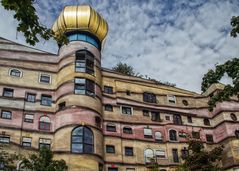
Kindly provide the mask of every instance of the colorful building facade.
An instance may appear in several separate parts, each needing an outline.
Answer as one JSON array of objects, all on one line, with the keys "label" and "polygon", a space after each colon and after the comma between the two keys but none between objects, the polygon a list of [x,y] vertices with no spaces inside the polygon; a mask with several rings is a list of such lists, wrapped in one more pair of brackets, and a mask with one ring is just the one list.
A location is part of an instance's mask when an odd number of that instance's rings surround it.
[{"label": "colorful building facade", "polygon": [[[54,153],[54,159],[65,159],[70,171],[146,171],[156,163],[161,171],[174,170],[182,161],[181,157],[187,154],[187,146],[188,136],[197,139],[201,139],[209,149],[220,144],[225,145],[221,165],[224,170],[239,170],[239,126],[238,122],[239,112],[238,98],[233,98],[229,101],[218,104],[213,112],[209,112],[207,102],[213,94],[224,87],[220,83],[212,86],[203,94],[199,94],[189,91],[161,84],[145,79],[121,74],[101,67],[101,52],[108,30],[108,26],[105,20],[93,9],[89,6],[66,6],[53,26],[53,31],[58,34],[64,33],[69,39],[69,44],[60,46],[58,54],[53,54],[21,45],[2,38],[0,40],[0,110],[1,114],[0,121],[0,142],[10,144],[9,151],[14,151],[26,155],[36,151],[43,146],[51,149]],[[19,162],[17,170],[21,170]]]}]

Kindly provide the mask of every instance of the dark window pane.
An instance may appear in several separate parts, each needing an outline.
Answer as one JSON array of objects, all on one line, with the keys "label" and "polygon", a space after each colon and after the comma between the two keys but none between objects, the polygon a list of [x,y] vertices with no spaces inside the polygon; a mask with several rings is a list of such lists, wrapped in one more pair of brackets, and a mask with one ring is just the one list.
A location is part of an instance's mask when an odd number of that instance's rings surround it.
[{"label": "dark window pane", "polygon": [[192,132],[192,137],[196,139],[200,139],[200,132]]},{"label": "dark window pane", "polygon": [[106,104],[105,106],[105,110],[108,111],[113,111],[113,106],[109,104]]},{"label": "dark window pane", "polygon": [[72,143],[72,152],[79,153],[83,153],[83,144],[76,144]]},{"label": "dark window pane", "polygon": [[35,102],[36,98],[36,95],[34,94],[27,93],[27,99],[25,99],[29,102]]},{"label": "dark window pane", "polygon": [[16,69],[12,69],[10,72],[11,77],[12,76],[19,77],[21,76],[21,72],[20,71]]},{"label": "dark window pane", "polygon": [[106,152],[109,153],[115,153],[115,147],[111,145],[106,145]]},{"label": "dark window pane", "polygon": [[94,149],[93,150],[93,145],[85,144],[84,145],[84,153],[93,153]]},{"label": "dark window pane", "polygon": [[160,113],[158,112],[151,112],[151,118],[152,116],[151,120],[153,121],[160,122],[161,121],[160,117]]},{"label": "dark window pane", "polygon": [[169,137],[171,141],[177,141],[177,132],[174,130],[170,130],[169,133]]},{"label": "dark window pane", "polygon": [[108,86],[104,86],[104,93],[111,94],[113,94],[113,87]]},{"label": "dark window pane", "polygon": [[106,128],[107,131],[112,132],[116,132],[116,126],[112,125],[107,125]]},{"label": "dark window pane", "polygon": [[204,121],[204,125],[210,126],[210,122],[208,118],[205,118]]},{"label": "dark window pane", "polygon": [[173,120],[174,124],[182,125],[182,123],[181,116],[177,114],[174,114],[173,116]]},{"label": "dark window pane", "polygon": [[129,107],[122,106],[122,113],[125,114],[132,115],[132,109],[133,108]]},{"label": "dark window pane", "polygon": [[125,147],[125,155],[128,156],[133,156],[133,147]]},{"label": "dark window pane", "polygon": [[206,134],[206,138],[207,142],[214,142],[213,139],[213,135],[210,134]]},{"label": "dark window pane", "polygon": [[149,110],[143,110],[143,116],[149,116]]},{"label": "dark window pane", "polygon": [[187,116],[188,123],[192,123],[192,117],[191,116]]},{"label": "dark window pane", "polygon": [[13,97],[13,92],[14,90],[13,89],[5,88],[3,90],[3,96],[6,97]]},{"label": "dark window pane", "polygon": [[173,156],[173,160],[176,164],[177,163],[179,162],[178,151],[177,149],[172,149]]},{"label": "dark window pane", "polygon": [[123,133],[130,134],[132,134],[133,133],[132,128],[128,127],[124,127],[123,129]]},{"label": "dark window pane", "polygon": [[41,98],[41,105],[50,106],[51,106],[52,102],[52,97],[48,95],[42,95]]},{"label": "dark window pane", "polygon": [[156,103],[156,95],[152,93],[143,93],[143,101],[146,102],[152,103]]},{"label": "dark window pane", "polygon": [[41,75],[40,78],[40,82],[46,83],[50,83],[50,76],[48,75]]}]

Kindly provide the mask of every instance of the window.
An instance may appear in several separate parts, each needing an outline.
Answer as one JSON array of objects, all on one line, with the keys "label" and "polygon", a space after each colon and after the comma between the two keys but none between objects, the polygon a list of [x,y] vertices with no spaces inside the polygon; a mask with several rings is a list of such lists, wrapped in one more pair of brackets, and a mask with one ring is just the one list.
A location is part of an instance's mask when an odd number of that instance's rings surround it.
[{"label": "window", "polygon": [[22,140],[22,146],[25,147],[31,147],[32,139],[33,138],[27,137],[23,137]]},{"label": "window", "polygon": [[187,119],[188,123],[192,123],[192,117],[191,116],[187,116]]},{"label": "window", "polygon": [[36,94],[27,93],[26,96],[26,101],[29,102],[35,103],[36,99]]},{"label": "window", "polygon": [[13,94],[14,90],[9,88],[4,88],[3,91],[3,96],[6,97],[13,97]]},{"label": "window", "polygon": [[132,128],[128,127],[124,127],[123,129],[123,133],[128,134],[133,134]]},{"label": "window", "polygon": [[0,135],[0,143],[10,143],[10,136],[2,135]]},{"label": "window", "polygon": [[101,128],[101,118],[98,116],[96,116],[95,119],[95,123],[97,127]]},{"label": "window", "polygon": [[204,120],[204,125],[210,126],[210,122],[208,118],[204,118],[203,122]]},{"label": "window", "polygon": [[51,124],[50,121],[49,117],[45,116],[43,116],[40,118],[39,125],[39,129],[41,130],[45,130],[49,131],[50,129]]},{"label": "window", "polygon": [[16,69],[10,69],[9,75],[15,77],[21,77],[22,73],[20,70]]},{"label": "window", "polygon": [[63,110],[65,108],[66,104],[66,102],[62,102],[58,104],[58,106],[59,110]]},{"label": "window", "polygon": [[106,145],[106,153],[115,153],[115,146],[111,145]]},{"label": "window", "polygon": [[75,78],[75,94],[82,94],[92,96],[96,95],[95,94],[95,83],[93,81],[83,78]]},{"label": "window", "polygon": [[106,130],[110,132],[116,132],[116,126],[115,125],[107,124],[106,126]]},{"label": "window", "polygon": [[118,171],[118,168],[108,168],[108,171]]},{"label": "window", "polygon": [[143,116],[149,116],[149,110],[143,110]]},{"label": "window", "polygon": [[238,140],[239,138],[239,130],[235,130],[235,135]]},{"label": "window", "polygon": [[156,103],[156,95],[152,93],[150,93],[144,92],[143,95],[143,101],[146,102],[152,103]]},{"label": "window", "polygon": [[163,139],[162,136],[161,132],[155,132],[155,140],[161,142],[162,142]]},{"label": "window", "polygon": [[156,157],[159,158],[165,158],[166,157],[165,152],[165,150],[161,149],[157,150],[155,152]]},{"label": "window", "polygon": [[126,90],[126,94],[127,96],[131,96],[131,91],[130,90]]},{"label": "window", "polygon": [[182,157],[184,159],[189,155],[189,151],[188,150],[185,146],[181,151]]},{"label": "window", "polygon": [[194,130],[192,133],[192,137],[196,139],[200,139],[200,132],[196,132]]},{"label": "window", "polygon": [[11,119],[12,117],[12,112],[8,111],[6,111],[2,110],[1,114],[1,118],[6,119]]},{"label": "window", "polygon": [[214,142],[213,137],[214,136],[210,134],[206,134],[206,138],[207,142],[213,143]]},{"label": "window", "polygon": [[188,106],[188,101],[186,100],[182,100],[182,102],[184,106]]},{"label": "window", "polygon": [[25,122],[33,123],[34,117],[34,115],[32,114],[25,114],[24,121]]},{"label": "window", "polygon": [[151,163],[152,161],[153,158],[154,160],[154,151],[153,150],[148,148],[149,149],[145,149],[144,151],[145,163]]},{"label": "window", "polygon": [[51,145],[51,140],[50,139],[40,138],[39,141],[39,149],[44,148],[42,147],[49,149],[50,149]]},{"label": "window", "polygon": [[173,123],[178,125],[182,125],[182,120],[180,115],[178,114],[174,114],[173,117]]},{"label": "window", "polygon": [[71,152],[76,153],[93,153],[94,151],[94,142],[93,133],[90,128],[83,126],[81,126],[76,128],[72,131],[71,146]]},{"label": "window", "polygon": [[237,121],[237,116],[233,113],[231,113],[230,116],[233,121]]},{"label": "window", "polygon": [[75,67],[75,71],[78,72],[83,72],[93,75],[94,73],[94,58],[93,53],[92,55],[89,51],[83,50],[79,51],[77,51],[75,55],[76,56]]},{"label": "window", "polygon": [[42,95],[41,98],[41,105],[47,106],[51,106],[52,104],[52,96],[48,95]]},{"label": "window", "polygon": [[113,87],[109,86],[104,86],[104,93],[111,94],[113,94]]},{"label": "window", "polygon": [[128,156],[133,156],[133,147],[125,147],[125,155]]},{"label": "window", "polygon": [[171,129],[170,131],[169,129],[169,137],[170,141],[177,141],[177,132],[176,131]]},{"label": "window", "polygon": [[176,149],[172,149],[173,158],[173,162],[178,163],[179,161],[178,150]]},{"label": "window", "polygon": [[160,113],[158,112],[153,112],[152,110],[151,115],[151,120],[153,121],[160,122],[161,121],[160,117]]},{"label": "window", "polygon": [[113,106],[109,104],[106,104],[105,107],[105,111],[113,111]]},{"label": "window", "polygon": [[135,168],[126,168],[126,171],[135,171]]},{"label": "window", "polygon": [[132,108],[130,107],[123,106],[121,107],[122,111],[122,114],[132,115]]},{"label": "window", "polygon": [[40,74],[40,77],[39,82],[44,83],[45,83],[49,84],[51,80],[51,79],[50,75],[44,74]]},{"label": "window", "polygon": [[173,95],[168,95],[167,98],[169,103],[176,103],[176,97]]},{"label": "window", "polygon": [[144,128],[144,137],[147,138],[152,138],[152,129],[150,128]]},{"label": "window", "polygon": [[170,121],[170,116],[166,115],[165,117],[165,121],[166,120]]}]

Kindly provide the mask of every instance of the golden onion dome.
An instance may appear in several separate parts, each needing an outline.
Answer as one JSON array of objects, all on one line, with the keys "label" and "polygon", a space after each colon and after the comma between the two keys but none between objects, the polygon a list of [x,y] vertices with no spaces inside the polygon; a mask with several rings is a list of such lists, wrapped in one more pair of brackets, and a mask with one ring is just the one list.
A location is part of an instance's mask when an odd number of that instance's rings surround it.
[{"label": "golden onion dome", "polygon": [[106,36],[108,31],[108,27],[107,23],[104,19],[104,18],[99,15],[91,6],[87,5],[82,5],[80,6],[66,6],[61,13],[55,22],[52,28],[53,32],[57,35],[58,35],[63,32],[64,33],[72,31],[76,31],[76,30],[89,32],[96,36],[102,44]]}]

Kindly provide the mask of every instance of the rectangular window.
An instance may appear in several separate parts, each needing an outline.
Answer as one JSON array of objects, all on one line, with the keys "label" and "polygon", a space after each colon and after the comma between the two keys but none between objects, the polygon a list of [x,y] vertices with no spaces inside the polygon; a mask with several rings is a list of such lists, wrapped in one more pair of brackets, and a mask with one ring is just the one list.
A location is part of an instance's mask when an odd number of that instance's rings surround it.
[{"label": "rectangular window", "polygon": [[114,125],[106,125],[106,130],[110,132],[116,132],[116,126]]},{"label": "rectangular window", "polygon": [[12,112],[8,111],[6,111],[2,110],[1,114],[1,118],[6,119],[11,119],[12,117]]},{"label": "rectangular window", "polygon": [[94,96],[95,94],[95,83],[92,81],[87,79],[81,78],[75,78],[75,94],[83,94],[91,96]]},{"label": "rectangular window", "polygon": [[167,98],[168,102],[171,103],[176,103],[176,97],[173,95],[168,95]]},{"label": "rectangular window", "polygon": [[192,123],[192,117],[191,116],[187,116],[188,123]]},{"label": "rectangular window", "polygon": [[41,74],[40,77],[39,81],[42,83],[45,83],[49,84],[51,80],[51,79],[50,75],[45,74]]},{"label": "rectangular window", "polygon": [[125,147],[125,155],[128,156],[133,156],[133,147]]},{"label": "rectangular window", "polygon": [[118,171],[118,168],[110,168],[112,167],[108,168],[108,171]]},{"label": "rectangular window", "polygon": [[122,111],[122,114],[132,115],[132,108],[130,107],[123,106],[121,107]]},{"label": "rectangular window", "polygon": [[106,145],[106,153],[115,153],[115,146],[111,145]]},{"label": "rectangular window", "polygon": [[152,138],[152,129],[148,128],[144,128],[144,137],[147,138]]},{"label": "rectangular window", "polygon": [[194,130],[192,133],[192,137],[196,139],[200,139],[200,132],[194,132]]},{"label": "rectangular window", "polygon": [[13,94],[14,90],[9,88],[4,88],[3,91],[3,96],[6,97],[13,97]]},{"label": "rectangular window", "polygon": [[105,104],[105,111],[111,111],[112,113],[113,109],[113,106],[109,104]]},{"label": "rectangular window", "polygon": [[156,122],[160,122],[161,121],[160,117],[160,113],[158,112],[153,112],[152,110],[151,115],[151,120]]},{"label": "rectangular window", "polygon": [[143,116],[149,116],[149,110],[143,110]]},{"label": "rectangular window", "polygon": [[25,114],[24,121],[25,122],[33,123],[34,117],[34,115],[32,114]]},{"label": "rectangular window", "polygon": [[152,103],[156,103],[156,95],[152,93],[148,93],[144,92],[143,95],[143,101],[146,102]]},{"label": "rectangular window", "polygon": [[166,157],[165,152],[165,150],[156,150],[155,153],[156,157],[159,158],[165,158]]},{"label": "rectangular window", "polygon": [[41,105],[47,106],[51,106],[52,104],[52,96],[48,95],[42,95],[41,98]]},{"label": "rectangular window", "polygon": [[50,149],[51,144],[51,140],[50,139],[40,138],[39,141],[39,149],[43,148],[44,147]]},{"label": "rectangular window", "polygon": [[27,137],[23,137],[22,140],[22,146],[25,147],[31,147],[32,139],[33,138]]},{"label": "rectangular window", "polygon": [[210,134],[206,134],[206,138],[207,142],[213,143],[214,142],[213,137],[214,136]]},{"label": "rectangular window", "polygon": [[66,104],[66,102],[62,102],[58,104],[58,106],[59,110],[63,110],[65,108]]},{"label": "rectangular window", "polygon": [[10,143],[10,136],[2,135],[0,135],[0,143]]},{"label": "rectangular window", "polygon": [[176,149],[172,149],[173,158],[173,162],[178,163],[179,163],[179,161],[178,150]]},{"label": "rectangular window", "polygon": [[26,97],[26,101],[29,102],[35,103],[36,99],[36,94],[27,93]]},{"label": "rectangular window", "polygon": [[88,52],[86,51],[80,51],[76,52],[75,71],[78,72],[85,72],[92,75],[94,74],[94,56]]},{"label": "rectangular window", "polygon": [[104,93],[111,94],[113,94],[113,87],[109,86],[104,86]]}]

